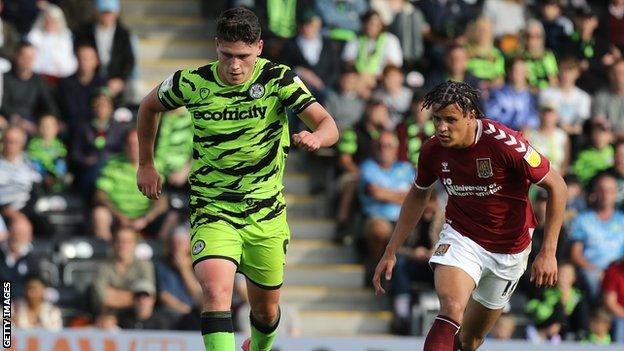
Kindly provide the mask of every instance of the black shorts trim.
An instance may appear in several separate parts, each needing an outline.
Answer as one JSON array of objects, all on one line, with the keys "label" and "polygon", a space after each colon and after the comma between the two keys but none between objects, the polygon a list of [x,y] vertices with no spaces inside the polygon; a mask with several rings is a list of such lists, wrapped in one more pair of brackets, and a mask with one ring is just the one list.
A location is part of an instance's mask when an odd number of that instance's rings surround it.
[{"label": "black shorts trim", "polygon": [[193,268],[200,262],[209,259],[224,259],[233,262],[236,266],[238,270],[239,264],[236,260],[232,258],[227,256],[215,255],[208,255],[198,259],[193,262]]},{"label": "black shorts trim", "polygon": [[281,288],[283,284],[283,283],[278,284],[280,285],[272,286],[268,286],[260,284],[254,281],[250,278],[244,273],[240,271],[237,272],[240,273],[244,275],[248,280],[258,287],[264,290],[277,290]]}]

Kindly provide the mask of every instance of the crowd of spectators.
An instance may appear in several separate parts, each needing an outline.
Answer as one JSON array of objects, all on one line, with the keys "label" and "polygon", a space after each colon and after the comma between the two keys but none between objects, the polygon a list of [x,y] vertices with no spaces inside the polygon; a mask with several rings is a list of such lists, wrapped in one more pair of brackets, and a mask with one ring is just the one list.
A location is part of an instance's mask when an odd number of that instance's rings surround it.
[{"label": "crowd of spectators", "polygon": [[[265,43],[263,56],[292,67],[334,117],[341,130],[341,139],[335,150],[335,184],[327,187],[336,198],[336,243],[356,247],[368,274],[362,280],[369,283],[370,273],[392,231],[403,198],[411,183],[422,144],[435,133],[428,111],[422,109],[422,98],[429,88],[449,79],[466,82],[480,89],[485,116],[522,131],[535,148],[550,159],[553,167],[565,175],[569,197],[559,248],[560,278],[557,287],[536,290],[526,279],[519,283],[517,294],[526,298],[519,319],[517,305],[497,322],[491,338],[524,337],[534,342],[584,341],[594,343],[624,342],[624,147],[624,1],[494,0],[295,0],[291,1],[231,0],[229,6],[250,6],[261,18]],[[192,277],[184,208],[191,152],[191,118],[183,109],[164,114],[156,149],[156,165],[165,177],[166,193],[158,202],[145,199],[136,188],[137,141],[132,103],[127,96],[137,59],[131,33],[122,22],[118,0],[72,1],[21,0],[1,3],[0,55],[2,152],[0,159],[0,277],[14,282],[16,321],[21,327],[38,326],[54,329],[60,327],[59,311],[48,302],[46,284],[33,250],[33,238],[55,235],[38,214],[37,198],[53,195],[77,194],[89,218],[85,233],[103,243],[112,243],[113,258],[98,266],[93,285],[85,292],[91,317],[86,320],[63,320],[68,325],[86,325],[113,330],[119,328],[197,328],[199,289]],[[444,216],[445,192],[439,187],[426,209],[423,218],[399,254],[390,295],[394,316],[392,332],[409,333],[413,298],[433,283],[427,262]],[[165,253],[163,261],[151,262],[136,252],[141,239],[155,240]],[[545,194],[531,191],[537,217],[543,225]],[[534,231],[534,246],[540,246],[543,227]],[[515,328],[528,319],[526,333]]]}]

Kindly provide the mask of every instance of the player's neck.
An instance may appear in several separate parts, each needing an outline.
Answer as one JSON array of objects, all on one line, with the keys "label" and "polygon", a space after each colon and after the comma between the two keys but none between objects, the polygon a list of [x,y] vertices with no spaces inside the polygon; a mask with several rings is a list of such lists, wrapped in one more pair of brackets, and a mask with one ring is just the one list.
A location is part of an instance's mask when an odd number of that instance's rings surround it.
[{"label": "player's neck", "polygon": [[472,119],[469,123],[471,124],[469,128],[468,132],[465,138],[457,147],[458,148],[462,149],[467,148],[471,146],[476,143],[476,137],[478,128],[478,124],[476,119]]}]

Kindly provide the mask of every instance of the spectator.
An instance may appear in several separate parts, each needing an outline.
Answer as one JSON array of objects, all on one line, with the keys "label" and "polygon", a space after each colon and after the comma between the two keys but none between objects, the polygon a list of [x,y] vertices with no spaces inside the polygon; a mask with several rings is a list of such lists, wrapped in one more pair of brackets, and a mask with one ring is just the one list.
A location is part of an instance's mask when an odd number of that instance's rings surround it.
[{"label": "spectator", "polygon": [[505,68],[505,60],[501,51],[494,46],[494,38],[491,21],[486,17],[480,17],[469,25],[467,29],[467,51],[469,58],[467,65],[468,71],[474,76],[485,83],[480,86],[487,89],[498,87],[504,84]]},{"label": "spectator", "polygon": [[562,174],[566,174],[570,160],[570,148],[568,136],[565,131],[557,127],[557,123],[559,118],[558,113],[558,107],[555,102],[546,100],[541,102],[539,111],[540,123],[538,129],[531,129],[526,132],[526,138],[536,150],[548,158],[553,168]]},{"label": "spectator", "polygon": [[15,218],[23,216],[23,212],[29,212],[30,208],[27,205],[31,199],[31,194],[34,184],[41,181],[41,176],[32,166],[30,161],[24,151],[27,137],[25,132],[18,127],[11,127],[6,130],[3,139],[2,157],[0,159],[0,214],[10,222]]},{"label": "spectator", "polygon": [[406,117],[404,121],[399,124],[396,131],[399,142],[399,160],[409,162],[416,166],[419,158],[421,146],[432,136],[435,134],[435,127],[430,117],[431,113],[430,109],[423,109],[423,96],[422,92],[415,92],[411,103],[410,114]]},{"label": "spectator", "polygon": [[20,37],[25,37],[30,30],[39,12],[39,5],[41,3],[37,0],[13,0],[4,2],[2,18],[13,24]]},{"label": "spectator", "polygon": [[112,331],[117,331],[121,329],[118,325],[118,319],[116,314],[113,310],[105,309],[96,316],[94,321],[93,326],[94,327],[101,330]]},{"label": "spectator", "polygon": [[46,285],[42,279],[36,275],[30,275],[25,278],[25,297],[16,301],[13,307],[13,322],[18,329],[29,329],[40,328],[52,331],[60,331],[63,327],[60,309],[44,299]]},{"label": "spectator", "polygon": [[451,80],[466,83],[476,88],[480,87],[480,81],[468,71],[468,54],[465,48],[460,45],[452,45],[448,47],[445,58],[445,66],[444,71],[434,71],[426,85],[426,86],[431,88],[448,80]]},{"label": "spectator", "polygon": [[613,331],[614,341],[618,343],[624,343],[624,254],[621,259],[610,264],[606,270],[602,282],[602,295],[604,304],[607,310],[613,314]]},{"label": "spectator", "polygon": [[281,60],[293,69],[311,91],[319,100],[323,101],[327,93],[327,89],[335,84],[338,73],[340,62],[338,55],[334,48],[321,34],[322,23],[321,18],[314,10],[306,10],[301,13],[297,36],[285,43],[285,50],[281,56]]},{"label": "spectator", "polygon": [[165,233],[161,233],[157,220],[168,210],[168,201],[166,196],[161,196],[158,200],[153,201],[143,195],[136,186],[136,174],[139,158],[138,139],[136,130],[131,130],[125,135],[124,153],[113,157],[106,162],[96,183],[95,202],[96,206],[93,210],[92,215],[95,236],[109,242],[112,237],[112,228],[116,223],[122,227],[129,227],[138,232],[153,234],[158,234],[158,237],[164,237]]},{"label": "spectator", "polygon": [[379,14],[373,11],[369,11],[362,16],[363,27],[361,35],[356,39],[349,41],[346,45],[342,54],[342,60],[349,64],[353,64],[358,72],[367,76],[373,79],[381,74],[384,68],[389,64],[399,67],[403,65],[403,54],[397,37],[393,34],[385,31]]},{"label": "spectator", "polygon": [[393,334],[408,335],[411,331],[411,312],[413,287],[416,282],[420,290],[433,289],[433,272],[428,263],[439,229],[436,222],[437,212],[440,209],[435,192],[429,199],[423,212],[422,219],[398,252],[397,259],[393,272],[392,287],[392,299],[394,316],[390,327]]},{"label": "spectator", "polygon": [[73,31],[78,29],[80,25],[86,22],[95,20],[96,10],[94,1],[74,0],[56,0],[55,3],[62,9],[67,21],[68,27]]},{"label": "spectator", "polygon": [[607,32],[610,44],[616,46],[620,51],[624,52],[624,0],[612,0],[609,2],[608,11],[607,20],[606,20]]},{"label": "spectator", "polygon": [[166,256],[165,260],[157,262],[155,267],[158,295],[161,305],[164,309],[172,318],[177,320],[184,315],[189,313],[198,306],[201,300],[201,287],[195,277],[190,252],[190,244],[189,233],[186,227],[181,227],[168,237],[166,248]]},{"label": "spectator", "polygon": [[557,286],[547,289],[544,293],[544,302],[548,303],[557,301],[563,307],[564,319],[562,326],[562,335],[573,334],[575,339],[579,339],[586,335],[589,325],[589,304],[582,291],[575,286],[577,279],[575,267],[571,263],[561,262],[559,264]]},{"label": "spectator", "polygon": [[556,304],[550,308],[542,306],[539,300],[531,300],[527,306],[527,311],[530,315],[533,324],[529,325],[526,330],[527,338],[531,343],[536,344],[548,343],[549,344],[560,344],[562,340],[560,333],[564,319],[563,307],[559,304]]},{"label": "spectator", "polygon": [[325,34],[331,39],[342,42],[346,42],[355,39],[358,33],[361,29],[361,23],[360,18],[368,9],[368,4],[366,0],[354,0],[350,1],[336,0],[315,0],[316,8],[321,16],[324,27]]},{"label": "spectator", "polygon": [[514,58],[508,64],[508,83],[501,88],[493,91],[486,103],[486,112],[489,118],[500,122],[513,129],[520,131],[536,128],[539,123],[535,97],[530,91],[527,82],[527,66],[523,60],[519,58]]},{"label": "spectator", "polygon": [[155,309],[156,297],[156,290],[152,281],[146,280],[137,280],[132,286],[131,291],[133,295],[133,307],[120,313],[119,320],[119,326],[123,329],[152,330],[162,330],[169,329],[171,324],[166,315]]},{"label": "spectator", "polygon": [[422,11],[428,24],[430,25],[431,29],[430,41],[432,45],[428,53],[428,55],[433,64],[436,62],[443,62],[442,56],[446,47],[451,44],[463,40],[462,36],[465,32],[466,27],[471,18],[476,18],[476,12],[474,6],[463,0],[424,0],[419,2],[418,5]]},{"label": "spectator", "polygon": [[412,90],[404,86],[404,75],[400,68],[388,64],[383,70],[381,87],[373,94],[373,99],[381,101],[387,106],[390,114],[390,128],[393,129],[402,121],[409,110],[413,94]]},{"label": "spectator", "polygon": [[568,193],[565,215],[564,216],[564,224],[565,228],[568,228],[571,221],[580,213],[587,209],[587,205],[585,200],[585,196],[582,185],[578,179],[574,174],[568,174],[563,177],[567,185]]},{"label": "spectator", "polygon": [[38,126],[38,136],[33,138],[29,141],[27,149],[28,155],[33,162],[35,168],[42,176],[44,185],[49,192],[59,192],[65,189],[70,180],[67,171],[67,161],[66,163],[67,150],[64,144],[58,137],[60,127],[58,119],[52,115],[44,115],[39,119]]},{"label": "spectator", "polygon": [[50,77],[50,80],[55,83],[58,78],[66,77],[74,73],[77,67],[77,61],[73,51],[72,33],[68,27],[62,10],[57,6],[53,4],[47,4],[42,12],[40,12],[36,21],[27,37],[28,41],[33,44],[36,51],[33,71],[44,76]]},{"label": "spectator", "polygon": [[580,64],[577,59],[572,58],[562,59],[560,66],[559,81],[559,86],[546,88],[540,92],[539,99],[540,103],[548,101],[553,103],[557,108],[559,115],[558,125],[569,135],[572,143],[572,149],[577,150],[580,145],[580,140],[583,130],[583,125],[590,116],[591,97],[587,93],[576,86],[575,84],[581,72]]},{"label": "spectator", "polygon": [[83,118],[79,123],[74,134],[70,150],[70,156],[76,174],[81,174],[77,181],[77,187],[87,201],[91,202],[94,185],[102,167],[112,154],[120,153],[123,149],[123,139],[126,133],[126,126],[113,118],[113,103],[112,96],[108,88],[103,88],[96,91],[95,95],[92,99],[90,119]]},{"label": "spectator", "polygon": [[[3,18],[0,18],[0,27],[1,25],[0,34],[0,57],[3,65],[9,64],[7,67],[10,67],[10,61],[13,57],[20,37],[20,35],[16,30],[15,26],[3,16]],[[4,1],[0,0],[0,12],[3,12],[4,6]]]},{"label": "spectator", "polygon": [[377,139],[381,131],[385,130],[389,130],[390,122],[388,109],[383,103],[373,100],[368,102],[363,120],[351,128],[342,131],[337,147],[339,154],[338,165],[342,173],[339,180],[339,190],[340,196],[337,214],[337,233],[336,240],[343,241],[344,232],[349,226],[352,221],[351,213],[354,203],[358,183],[360,175],[360,163],[366,159],[372,156],[372,147],[373,141]]},{"label": "spectator", "polygon": [[16,49],[16,53],[11,71],[4,74],[3,79],[3,86],[2,103],[0,109],[0,114],[6,117],[14,124],[21,126],[30,135],[36,133],[36,123],[37,117],[43,113],[50,113],[58,116],[58,110],[55,102],[53,99],[48,87],[43,81],[40,75],[33,72],[34,65],[36,54],[35,48],[30,43],[22,42]]},{"label": "spectator", "polygon": [[589,197],[590,209],[580,214],[573,220],[570,231],[570,237],[574,241],[571,252],[571,261],[580,268],[581,275],[587,284],[590,298],[597,298],[601,281],[603,277],[603,272],[609,264],[621,258],[624,247],[624,237],[620,228],[624,228],[624,213],[614,208],[617,194],[617,182],[613,177],[607,174],[600,174],[593,183],[593,188]]},{"label": "spectator", "polygon": [[593,311],[589,327],[589,332],[587,336],[583,341],[584,343],[588,343],[600,345],[609,345],[613,342],[611,336],[609,333],[612,323],[612,318],[610,314],[602,308],[600,308]]},{"label": "spectator", "polygon": [[496,38],[500,38],[504,36],[515,36],[526,27],[526,21],[524,1],[522,0],[485,0],[483,7],[483,15],[492,21],[493,33]]},{"label": "spectator", "polygon": [[559,0],[546,0],[540,2],[539,11],[540,9],[540,19],[544,28],[545,40],[545,46],[551,49],[558,57],[563,51],[563,46],[568,36],[570,36],[573,32],[573,24],[571,20],[562,14],[561,4]]},{"label": "spectator", "polygon": [[557,78],[558,70],[557,61],[553,52],[545,47],[545,34],[543,24],[536,20],[532,19],[527,22],[527,27],[524,36],[524,50],[521,56],[526,62],[528,74],[527,76],[529,84],[533,90],[537,91],[548,87],[557,85]]},{"label": "spectator", "polygon": [[344,130],[352,127],[360,121],[364,113],[365,107],[365,103],[358,93],[358,89],[359,75],[355,69],[348,67],[341,74],[339,80],[338,91],[329,91],[325,103],[325,107],[335,120],[340,130]]},{"label": "spectator", "polygon": [[612,167],[607,169],[606,172],[610,174],[617,180],[618,186],[617,196],[616,203],[616,207],[623,209],[624,207],[624,141],[618,141],[613,145],[614,151],[614,163]]},{"label": "spectator", "polygon": [[398,37],[403,53],[403,67],[407,69],[413,69],[421,64],[425,52],[424,39],[430,36],[431,30],[421,10],[413,5],[408,0],[396,0],[394,1],[377,1],[377,3],[386,3],[390,6],[394,6],[394,11],[393,20],[388,25],[388,30]]},{"label": "spectator", "polygon": [[28,274],[39,274],[39,260],[32,252],[33,248],[32,243],[33,238],[32,227],[26,216],[15,218],[8,223],[9,227],[8,239],[0,244],[0,278],[3,281],[9,281],[12,283],[11,290],[12,296],[16,298],[24,296],[25,290],[25,279]]},{"label": "spectator", "polygon": [[502,340],[507,340],[511,339],[513,335],[516,328],[516,320],[514,316],[510,314],[504,313],[497,320],[490,333],[490,337],[493,339]]},{"label": "spectator", "polygon": [[152,262],[140,260],[135,257],[135,251],[138,239],[138,234],[130,228],[122,228],[115,232],[113,238],[113,248],[114,256],[112,260],[102,263],[97,271],[94,283],[93,296],[97,311],[102,311],[105,309],[119,310],[133,307],[133,295],[132,288],[136,282],[145,280],[155,285],[154,272],[154,268]]},{"label": "spectator", "polygon": [[107,80],[107,85],[113,97],[117,97],[123,90],[135,66],[135,58],[132,47],[129,31],[119,19],[120,4],[118,0],[96,0],[97,18],[95,23],[83,24],[76,35],[76,46],[87,43],[97,49],[100,64],[99,69],[99,74]]},{"label": "spectator", "polygon": [[167,185],[179,190],[185,187],[191,167],[192,145],[193,136],[191,115],[185,108],[165,112],[161,114],[161,122],[155,152],[155,162],[159,171],[167,179]]},{"label": "spectator", "polygon": [[[362,212],[365,217],[365,225],[364,232],[368,250],[366,260],[372,279],[372,272],[374,265],[381,257],[394,228],[394,224],[398,219],[401,205],[413,181],[415,175],[413,166],[406,162],[398,161],[398,140],[392,131],[382,131],[373,146],[373,158],[365,159],[360,166],[361,173],[359,183],[359,197],[362,204]],[[371,281],[367,275],[365,282]]]},{"label": "spectator", "polygon": [[590,126],[590,140],[591,144],[587,147],[578,152],[576,160],[572,166],[572,171],[583,184],[587,184],[595,174],[612,166],[614,162],[614,149],[610,144],[613,139],[613,134],[608,124],[599,120],[594,120]]},{"label": "spectator", "polygon": [[578,84],[580,88],[590,93],[595,93],[604,83],[607,79],[605,72],[605,67],[612,64],[615,59],[614,54],[610,52],[608,41],[603,35],[599,35],[597,30],[599,25],[598,17],[589,6],[583,6],[577,10],[574,19],[575,30],[570,36],[564,46],[564,53],[562,57],[574,57],[580,62],[581,74]]},{"label": "spectator", "polygon": [[611,88],[607,90],[601,90],[595,95],[593,103],[593,118],[599,120],[606,120],[612,127],[617,139],[624,139],[624,59],[620,59],[613,64],[609,70],[609,80],[611,84]]},{"label": "spectator", "polygon": [[78,125],[88,120],[92,113],[91,100],[97,90],[105,86],[107,82],[97,73],[98,61],[98,56],[95,47],[85,44],[76,47],[76,53],[78,65],[77,71],[72,75],[66,78],[60,80],[58,87],[59,100],[63,121],[69,130],[69,139],[71,140],[75,133]]}]

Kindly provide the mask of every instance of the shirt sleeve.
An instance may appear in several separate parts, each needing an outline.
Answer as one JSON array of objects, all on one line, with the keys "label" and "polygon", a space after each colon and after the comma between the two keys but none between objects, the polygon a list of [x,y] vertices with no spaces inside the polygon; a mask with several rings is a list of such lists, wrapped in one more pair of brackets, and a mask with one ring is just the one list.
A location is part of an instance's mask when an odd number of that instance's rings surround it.
[{"label": "shirt sleeve", "polygon": [[403,63],[403,54],[402,49],[400,43],[398,39],[395,35],[391,33],[387,33],[387,40],[386,47],[388,50],[386,51],[387,59],[387,63],[394,65],[398,67],[402,67]]},{"label": "shirt sleeve", "polygon": [[285,66],[282,66],[284,70],[283,77],[278,81],[279,89],[278,96],[284,106],[285,106],[291,110],[296,114],[303,112],[307,107],[316,102],[316,100],[302,81],[291,69]]},{"label": "shirt sleeve", "polygon": [[512,169],[519,172],[533,183],[539,183],[546,176],[550,169],[550,161],[531,146],[527,140],[519,133],[509,134],[508,143],[513,137],[516,141],[516,143],[512,145],[505,143],[499,143],[503,148],[511,161]]},{"label": "shirt sleeve", "polygon": [[189,74],[187,70],[179,70],[172,74],[161,83],[158,89],[158,98],[165,108],[172,110],[185,105],[190,101],[190,96],[193,90],[192,85],[193,85],[187,76]]},{"label": "shirt sleeve", "polygon": [[431,143],[429,140],[423,147],[419,156],[417,169],[416,176],[414,183],[418,188],[422,189],[426,189],[430,187],[436,180],[436,175],[431,166],[432,160]]}]

